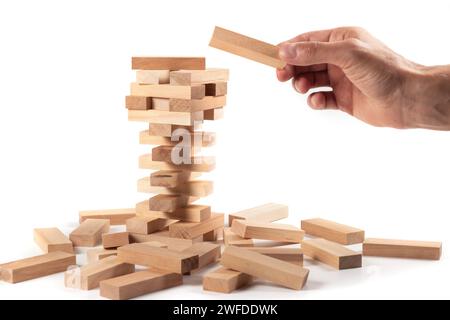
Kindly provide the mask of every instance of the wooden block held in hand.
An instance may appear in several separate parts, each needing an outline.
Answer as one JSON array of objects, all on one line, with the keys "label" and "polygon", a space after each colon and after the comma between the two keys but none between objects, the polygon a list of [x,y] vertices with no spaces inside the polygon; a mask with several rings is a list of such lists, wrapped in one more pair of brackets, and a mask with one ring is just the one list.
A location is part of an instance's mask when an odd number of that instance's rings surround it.
[{"label": "wooden block held in hand", "polygon": [[102,234],[109,232],[109,220],[105,219],[86,219],[73,231],[71,232],[69,237],[72,242],[74,246],[78,246],[93,247],[101,244]]},{"label": "wooden block held in hand", "polygon": [[66,271],[68,267],[76,265],[76,255],[61,251],[54,251],[46,254],[23,259],[3,264],[0,265],[0,280],[2,280],[11,283],[16,283]]},{"label": "wooden block held in hand", "polygon": [[253,281],[253,277],[245,273],[225,268],[221,268],[211,272],[207,274],[203,277],[203,289],[209,291],[224,293],[230,293],[233,291],[248,285]]},{"label": "wooden block held in hand", "polygon": [[63,251],[69,253],[74,253],[73,245],[71,241],[57,228],[39,228],[34,230],[34,239],[41,249],[46,253],[57,251]]},{"label": "wooden block held in hand", "polygon": [[167,227],[171,224],[176,222],[176,220],[167,219],[155,217],[134,217],[136,218],[128,219],[126,225],[127,231],[131,233],[148,234],[165,229]]},{"label": "wooden block held in hand", "polygon": [[305,231],[306,234],[314,236],[345,245],[349,245],[353,244],[362,243],[364,240],[364,231],[356,228],[341,224],[332,221],[316,218],[318,219],[310,219],[301,221],[301,229]]},{"label": "wooden block held in hand", "polygon": [[205,57],[132,57],[132,70],[179,70],[183,69],[190,70],[201,70],[205,69]]},{"label": "wooden block held in hand", "polygon": [[129,233],[127,232],[119,232],[115,233],[111,233],[103,234],[102,237],[102,243],[104,248],[107,249],[113,249],[124,245],[129,244]]},{"label": "wooden block held in hand", "polygon": [[170,71],[170,85],[184,85],[205,84],[213,82],[224,82],[228,81],[229,77],[229,73],[228,69],[208,69],[204,70],[186,70]]},{"label": "wooden block held in hand", "polygon": [[367,238],[363,244],[363,256],[369,256],[390,257],[420,259],[436,260],[440,260],[442,249],[442,243],[439,242],[404,240],[383,239],[375,238]]},{"label": "wooden block held in hand", "polygon": [[147,110],[152,109],[152,98],[150,97],[136,96],[126,96],[125,104],[127,109],[132,110]]},{"label": "wooden block held in hand", "polygon": [[267,223],[259,223],[252,221],[248,221],[237,219],[233,221],[231,229],[234,233],[244,238],[262,239],[269,240],[284,242],[300,243],[303,238],[304,234],[303,230],[290,225],[283,224]]},{"label": "wooden block held in hand", "polygon": [[97,249],[91,249],[86,252],[87,258],[87,263],[91,263],[108,257],[117,255],[117,250],[115,249],[107,249],[99,248]]},{"label": "wooden block held in hand", "polygon": [[127,219],[131,218],[136,216],[135,208],[128,208],[124,209],[113,209],[99,210],[79,211],[79,222],[81,223],[87,219],[106,219],[110,221],[110,225],[124,225]]},{"label": "wooden block held in hand", "polygon": [[277,68],[282,69],[287,64],[279,58],[279,51],[278,47],[237,33],[219,27],[215,27],[214,32],[209,45],[211,46],[228,52],[234,54]]},{"label": "wooden block held in hand", "polygon": [[272,203],[268,203],[263,205],[240,211],[229,215],[229,225],[231,226],[234,219],[250,220],[254,220],[258,222],[272,222],[283,219],[288,217],[288,206],[280,204]]},{"label": "wooden block held in hand", "polygon": [[224,226],[224,215],[220,213],[213,213],[210,218],[201,222],[178,222],[173,224],[169,226],[169,233],[171,237],[188,239],[192,239],[201,236],[206,233]]},{"label": "wooden block held in hand", "polygon": [[252,239],[246,239],[234,233],[231,229],[232,228],[224,228],[223,239],[224,237],[224,242],[225,246],[231,245],[233,246],[246,247],[250,247],[254,246],[254,243]]},{"label": "wooden block held in hand", "polygon": [[333,267],[334,268],[339,270],[353,268],[358,268],[362,266],[362,257],[361,253],[356,252],[336,243],[323,239],[318,238],[318,239],[303,240],[301,247],[304,255],[308,256],[315,260],[320,261]]},{"label": "wooden block held in hand", "polygon": [[205,97],[205,85],[181,86],[174,86],[167,84],[161,84],[155,85],[147,84],[131,83],[130,90],[131,96],[139,96],[159,98],[166,98],[189,99],[201,99]]},{"label": "wooden block held in hand", "polygon": [[172,212],[155,211],[149,210],[149,201],[147,200],[136,204],[136,211],[138,216],[145,217],[155,218],[172,219],[179,220],[187,222],[200,222],[208,219],[211,215],[211,206],[197,205],[191,204],[185,207],[179,208]]},{"label": "wooden block held in hand", "polygon": [[221,256],[221,249],[220,245],[204,242],[194,243],[191,247],[181,252],[199,256],[199,264],[197,270],[217,261]]},{"label": "wooden block held in hand", "polygon": [[208,96],[212,96],[216,97],[219,96],[225,96],[227,93],[227,82],[214,82],[216,83],[211,83],[205,84],[205,95]]},{"label": "wooden block held in hand", "polygon": [[170,70],[136,70],[136,82],[142,84],[168,84],[170,81]]}]

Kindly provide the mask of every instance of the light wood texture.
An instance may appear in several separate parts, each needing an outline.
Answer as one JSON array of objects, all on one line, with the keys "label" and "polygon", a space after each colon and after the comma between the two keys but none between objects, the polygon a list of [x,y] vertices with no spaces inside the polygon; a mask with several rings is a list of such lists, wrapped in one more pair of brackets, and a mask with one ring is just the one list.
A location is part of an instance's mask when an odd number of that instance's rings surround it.
[{"label": "light wood texture", "polygon": [[183,142],[179,142],[181,143],[174,146],[160,146],[152,148],[152,161],[161,161],[173,163],[177,164],[178,162],[183,161],[186,157],[189,161],[199,150],[194,147],[188,144],[183,144]]},{"label": "light wood texture", "polygon": [[16,283],[33,279],[65,271],[68,267],[76,264],[76,255],[61,251],[56,251],[41,255],[27,258],[3,264],[0,265],[0,280],[2,280],[11,283]]},{"label": "light wood texture", "polygon": [[148,234],[165,229],[171,224],[177,222],[177,220],[167,219],[155,217],[137,217],[127,220],[126,224],[126,228],[128,232],[133,233],[144,234]]},{"label": "light wood texture", "polygon": [[138,216],[147,217],[154,217],[166,219],[170,219],[181,220],[187,222],[199,222],[204,221],[210,218],[211,214],[211,206],[197,205],[192,204],[181,208],[179,208],[172,212],[153,211],[149,209],[149,201],[147,200],[136,204],[136,211]]},{"label": "light wood texture", "polygon": [[63,251],[69,253],[74,253],[73,245],[71,241],[57,228],[38,228],[34,230],[34,240],[42,250],[46,253],[57,251]]},{"label": "light wood texture", "polygon": [[162,170],[154,172],[150,175],[149,182],[150,186],[157,186],[169,188],[173,188],[192,179],[196,178],[201,175],[196,173],[180,170]]},{"label": "light wood texture", "polygon": [[100,295],[103,297],[114,300],[125,300],[134,298],[146,294],[165,289],[180,285],[183,283],[183,278],[181,274],[155,269],[147,269],[149,270],[140,271],[122,276],[106,280],[100,282]]},{"label": "light wood texture", "polygon": [[173,224],[169,226],[169,233],[171,237],[188,239],[192,239],[201,236],[206,233],[224,226],[224,215],[220,213],[212,213],[210,218],[201,222],[178,222]]},{"label": "light wood texture", "polygon": [[97,248],[99,249],[91,249],[86,252],[87,260],[88,263],[91,263],[108,257],[117,255],[117,250],[115,249],[111,249],[107,250],[102,248]]},{"label": "light wood texture", "polygon": [[99,285],[100,281],[116,277],[134,272],[135,268],[133,264],[129,264],[119,260],[116,256],[110,256],[75,269],[69,270],[65,272],[65,280],[64,278],[65,286],[67,287],[85,290],[89,290],[97,288]]},{"label": "light wood texture", "polygon": [[[184,137],[181,138],[183,139],[182,143],[193,145],[204,147],[214,146],[216,139],[215,133],[209,132],[194,132],[196,133],[191,133],[189,138],[186,142]],[[141,132],[140,131],[139,142],[141,144],[173,146],[177,145],[181,142],[174,140],[172,140],[171,137],[152,135],[149,134],[149,130],[146,130]]]},{"label": "light wood texture", "polygon": [[199,112],[178,112],[155,110],[128,110],[128,120],[131,121],[149,122],[159,124],[165,124],[182,125],[189,126],[193,125],[194,121],[203,121],[203,112],[197,113]]},{"label": "light wood texture", "polygon": [[150,97],[136,96],[126,96],[125,105],[127,109],[132,110],[147,110],[152,109],[152,98]]},{"label": "light wood texture", "polygon": [[149,210],[154,211],[173,212],[182,207],[186,206],[192,202],[198,200],[198,198],[184,195],[157,195],[149,198]]},{"label": "light wood texture", "polygon": [[288,206],[280,204],[272,203],[268,203],[259,206],[237,212],[229,215],[229,225],[231,226],[234,219],[241,219],[251,221],[249,220],[254,220],[258,222],[272,222],[283,219],[288,217]]},{"label": "light wood texture", "polygon": [[228,246],[223,253],[220,263],[227,268],[239,271],[266,280],[270,281],[285,287],[298,290],[302,289],[307,279],[309,272],[309,270],[290,263],[255,252],[234,246]]},{"label": "light wood texture", "polygon": [[308,256],[315,260],[322,262],[334,268],[339,270],[353,268],[358,268],[362,266],[362,257],[361,253],[351,250],[339,244],[323,239],[317,238],[319,239],[303,240],[301,247],[304,255]]},{"label": "light wood texture", "polygon": [[161,98],[193,99],[201,99],[205,97],[205,85],[181,86],[175,86],[167,84],[155,85],[151,85],[135,83],[131,83],[130,88],[130,96],[139,96]]},{"label": "light wood texture", "polygon": [[167,248],[174,251],[182,251],[192,246],[193,244],[198,242],[198,239],[187,239],[173,238],[168,236],[170,235],[163,233],[154,233],[149,235],[135,234],[130,234],[130,238],[133,243],[140,243],[147,244],[150,242],[155,241],[167,245]]},{"label": "light wood texture", "polygon": [[211,46],[228,52],[234,54],[277,68],[281,69],[287,64],[279,58],[278,47],[237,33],[219,27],[215,27],[213,35],[209,44]]},{"label": "light wood texture", "polygon": [[232,231],[231,228],[224,228],[223,235],[224,243],[227,247],[229,245],[243,247],[250,247],[254,246],[254,243],[252,239],[246,239],[239,236]]},{"label": "light wood texture", "polygon": [[290,225],[285,224],[265,223],[259,223],[252,221],[248,221],[237,219],[233,221],[231,229],[234,233],[244,238],[263,239],[284,242],[300,243],[304,236],[304,232],[300,229]]},{"label": "light wood texture", "polygon": [[166,84],[170,83],[170,70],[136,70],[136,82],[142,84]]},{"label": "light wood texture", "polygon": [[229,77],[229,73],[228,69],[208,69],[204,70],[186,70],[170,71],[170,85],[186,85],[205,84],[213,82],[224,82],[228,81]]},{"label": "light wood texture", "polygon": [[193,271],[200,269],[219,260],[221,256],[221,249],[220,245],[204,242],[200,242],[194,244],[190,247],[181,252],[193,255],[198,255],[199,259],[198,268]]},{"label": "light wood texture", "polygon": [[170,99],[169,104],[169,111],[188,112],[195,112],[199,111],[210,110],[223,107],[226,105],[226,96],[225,95],[221,96],[206,96],[201,99],[188,100],[184,99]]},{"label": "light wood texture", "polygon": [[203,235],[203,241],[216,241],[223,240],[223,233],[224,228],[222,227],[211,231],[204,234]]},{"label": "light wood texture", "polygon": [[223,96],[227,94],[227,82],[214,82],[216,83],[211,83],[205,84],[205,95],[208,96]]},{"label": "light wood texture", "polygon": [[149,245],[155,247],[164,248],[168,248],[168,245],[164,243],[157,241],[150,241],[146,242],[143,242],[144,244]]},{"label": "light wood texture", "polygon": [[79,211],[79,222],[81,223],[87,219],[105,219],[109,220],[110,225],[124,225],[127,219],[131,218],[136,216],[135,208],[127,208],[123,209],[113,209],[99,210]]},{"label": "light wood texture", "polygon": [[309,219],[301,221],[301,229],[304,230],[306,234],[329,240],[335,242],[345,245],[349,245],[353,244],[362,243],[364,240],[364,231],[356,228],[331,221],[323,219],[318,218],[316,219]]},{"label": "light wood texture", "polygon": [[217,108],[213,109],[203,110],[203,120],[212,120],[210,121],[218,120],[222,119],[224,116],[224,109],[222,108]]},{"label": "light wood texture", "polygon": [[151,155],[152,154],[146,154],[139,157],[139,168],[143,169],[160,170],[184,170],[198,172],[209,172],[215,169],[215,157],[202,156],[194,157],[191,164],[183,164],[177,165],[169,163],[162,161],[153,161]]},{"label": "light wood texture", "polygon": [[404,240],[385,239],[373,238],[367,238],[363,244],[363,255],[366,256],[392,257],[403,258],[422,259],[433,260],[440,260],[442,249],[442,243],[439,242]]},{"label": "light wood texture", "polygon": [[183,129],[191,133],[195,130],[199,130],[201,126],[197,124],[198,125],[188,125],[186,126],[180,125],[164,124],[154,123],[150,123],[149,126],[148,134],[152,136],[156,136],[165,137],[171,138],[174,132],[178,129]]},{"label": "light wood texture", "polygon": [[203,289],[209,291],[224,293],[230,293],[238,289],[248,285],[253,281],[253,277],[245,273],[225,268],[220,268],[206,274],[203,278]]},{"label": "light wood texture", "polygon": [[104,248],[107,249],[113,249],[130,243],[129,240],[129,233],[127,232],[116,232],[118,233],[113,233],[103,234],[102,237],[102,243]]},{"label": "light wood texture", "polygon": [[118,258],[122,261],[138,265],[149,266],[182,274],[189,272],[194,269],[198,268],[199,262],[199,256],[191,254],[183,253],[169,249],[153,247],[142,243],[136,243],[118,248]]},{"label": "light wood texture", "polygon": [[201,70],[205,69],[205,57],[132,57],[132,70],[178,70],[182,69],[191,70]]},{"label": "light wood texture", "polygon": [[105,219],[86,219],[74,230],[70,234],[69,238],[72,242],[74,246],[80,246],[91,247],[99,245],[101,242],[103,232],[108,234],[110,225],[109,220]]},{"label": "light wood texture", "polygon": [[268,256],[298,265],[303,266],[303,253],[300,248],[284,247],[249,247],[245,249],[252,251],[257,252]]},{"label": "light wood texture", "polygon": [[179,184],[178,186],[171,188],[164,187],[158,186],[150,186],[150,177],[146,177],[138,180],[138,192],[150,193],[172,195],[182,194],[191,196],[200,197],[205,197],[209,195],[213,192],[213,182],[211,181],[194,180]]}]

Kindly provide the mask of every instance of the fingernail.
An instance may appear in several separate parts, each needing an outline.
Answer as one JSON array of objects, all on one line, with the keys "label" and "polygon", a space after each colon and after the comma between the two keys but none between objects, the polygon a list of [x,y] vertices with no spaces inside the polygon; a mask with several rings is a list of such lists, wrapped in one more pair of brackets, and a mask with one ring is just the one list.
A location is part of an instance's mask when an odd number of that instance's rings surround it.
[{"label": "fingernail", "polygon": [[280,48],[279,52],[280,58],[285,59],[292,59],[296,57],[297,53],[295,44],[283,44]]}]

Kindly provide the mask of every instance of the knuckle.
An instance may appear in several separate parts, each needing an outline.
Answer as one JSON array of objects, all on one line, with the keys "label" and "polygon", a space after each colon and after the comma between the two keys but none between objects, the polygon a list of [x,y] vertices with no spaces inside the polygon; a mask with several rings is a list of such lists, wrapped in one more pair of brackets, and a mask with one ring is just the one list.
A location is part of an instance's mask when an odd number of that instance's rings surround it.
[{"label": "knuckle", "polygon": [[313,59],[316,55],[318,50],[319,43],[315,41],[314,42],[310,42],[300,48],[299,53],[307,60]]}]

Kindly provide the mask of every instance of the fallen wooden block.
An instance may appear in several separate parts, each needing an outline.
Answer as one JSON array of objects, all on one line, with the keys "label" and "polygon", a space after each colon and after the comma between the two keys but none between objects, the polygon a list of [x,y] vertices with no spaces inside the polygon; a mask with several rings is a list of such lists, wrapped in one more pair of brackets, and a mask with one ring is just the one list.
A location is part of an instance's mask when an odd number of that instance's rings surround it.
[{"label": "fallen wooden block", "polygon": [[152,85],[135,83],[131,83],[130,90],[131,96],[142,96],[147,97],[166,98],[189,99],[201,99],[205,97],[205,85],[181,86],[175,86],[167,84],[156,85]]},{"label": "fallen wooden block", "polygon": [[132,69],[135,70],[139,69],[142,70],[178,70],[182,69],[191,70],[201,70],[205,69],[205,57],[132,57]]},{"label": "fallen wooden block", "polygon": [[152,110],[128,110],[128,120],[133,121],[148,122],[158,124],[170,124],[177,125],[192,126],[195,121],[203,121],[203,112],[180,112],[166,111],[156,110],[150,109]]},{"label": "fallen wooden block", "polygon": [[228,246],[223,253],[220,263],[227,268],[242,272],[266,280],[270,281],[288,288],[299,290],[303,288],[309,274],[309,270],[302,267],[267,256],[256,252],[233,246]]},{"label": "fallen wooden block", "polygon": [[110,279],[101,281],[100,284],[100,295],[103,297],[114,300],[125,300],[134,298],[146,294],[165,289],[180,285],[183,283],[183,278],[181,274],[150,268],[150,269],[133,273]]},{"label": "fallen wooden block", "polygon": [[177,165],[175,164],[162,161],[153,161],[151,155],[152,154],[146,154],[139,157],[139,168],[143,169],[160,170],[184,170],[198,172],[209,172],[215,169],[215,157],[201,156],[195,157],[191,160],[191,164],[181,164]]},{"label": "fallen wooden block", "polygon": [[213,182],[211,181],[198,180],[190,181],[182,183],[175,187],[170,188],[158,186],[152,186],[150,183],[150,178],[146,177],[138,180],[138,192],[152,193],[157,194],[174,195],[181,194],[189,196],[200,197],[205,197],[209,195],[213,192]]},{"label": "fallen wooden block", "polygon": [[127,109],[132,110],[147,110],[152,109],[152,98],[150,97],[136,96],[126,96],[125,105]]},{"label": "fallen wooden block", "polygon": [[[196,132],[188,134],[190,137],[182,136],[183,142],[184,145],[184,139],[188,138],[187,143],[191,145],[196,145],[197,149],[201,149],[201,147],[209,147],[215,145],[216,137],[215,133],[209,132]],[[174,139],[173,141],[171,137],[158,136],[149,134],[149,130],[146,130],[141,132],[140,131],[139,142],[141,144],[173,146],[178,145],[180,142]]]},{"label": "fallen wooden block", "polygon": [[125,262],[145,266],[149,266],[182,274],[187,273],[194,269],[198,268],[199,262],[199,256],[191,254],[183,253],[169,249],[153,247],[142,243],[136,243],[124,246],[123,246],[118,249],[118,258]]},{"label": "fallen wooden block", "polygon": [[245,249],[252,251],[260,253],[271,257],[298,265],[303,266],[303,253],[300,248],[282,247],[249,247]]},{"label": "fallen wooden block", "polygon": [[202,236],[206,233],[224,226],[224,215],[220,213],[212,213],[210,218],[205,220],[201,222],[178,222],[173,224],[169,226],[169,235],[172,237],[179,238],[190,239]]},{"label": "fallen wooden block", "polygon": [[203,241],[218,241],[223,239],[223,233],[224,228],[222,227],[211,231],[204,234],[203,235]]},{"label": "fallen wooden block", "polygon": [[440,242],[421,241],[403,240],[369,238],[364,240],[363,245],[363,256],[369,256],[390,257],[420,259],[437,260],[440,260],[442,249],[442,243]]},{"label": "fallen wooden block", "polygon": [[149,201],[147,200],[136,204],[136,211],[139,216],[144,217],[148,217],[168,219],[181,220],[187,222],[199,222],[204,221],[210,218],[211,214],[211,206],[197,205],[192,204],[181,208],[179,208],[172,212],[153,211],[149,209]]},{"label": "fallen wooden block", "polygon": [[115,249],[106,249],[101,248],[97,249],[92,249],[88,250],[86,254],[87,256],[87,263],[91,263],[108,257],[117,255],[117,250]]},{"label": "fallen wooden block", "polygon": [[190,196],[182,195],[157,195],[149,198],[149,209],[153,211],[173,212],[182,207],[186,206],[194,201],[198,200],[198,198]]},{"label": "fallen wooden block", "polygon": [[216,83],[211,83],[205,84],[205,95],[208,96],[215,96],[215,97],[219,96],[223,96],[227,94],[227,82],[214,82]]},{"label": "fallen wooden block", "polygon": [[302,242],[301,249],[305,255],[310,257],[315,260],[322,262],[329,265],[334,268],[339,270],[353,268],[358,268],[362,266],[362,257],[361,253],[356,252],[336,243],[324,239],[316,238],[318,239],[304,240]]},{"label": "fallen wooden block", "polygon": [[135,217],[127,220],[126,224],[126,228],[128,232],[133,233],[144,234],[148,234],[165,229],[171,224],[177,222],[177,220],[167,219],[155,217]]},{"label": "fallen wooden block", "polygon": [[61,251],[56,251],[45,254],[15,261],[3,264],[0,265],[0,280],[2,280],[11,283],[16,283],[33,279],[65,271],[68,267],[76,264],[76,255]]},{"label": "fallen wooden block", "polygon": [[263,239],[284,242],[300,243],[304,236],[304,232],[300,229],[293,226],[284,224],[266,223],[259,223],[252,221],[248,221],[237,219],[233,221],[231,229],[234,233],[244,238]]},{"label": "fallen wooden block", "polygon": [[113,209],[99,210],[79,211],[79,222],[81,223],[87,219],[105,219],[109,220],[110,225],[124,225],[127,219],[131,218],[136,216],[135,208],[128,208],[124,209]]},{"label": "fallen wooden block", "polygon": [[221,249],[220,245],[204,242],[200,242],[194,244],[190,247],[181,252],[193,255],[198,255],[199,259],[198,268],[193,271],[200,269],[219,260],[221,256]]},{"label": "fallen wooden block", "polygon": [[220,268],[206,274],[203,278],[203,289],[209,291],[224,293],[230,293],[238,289],[248,285],[253,281],[253,277],[245,273],[225,268]]},{"label": "fallen wooden block", "polygon": [[183,112],[196,112],[200,111],[211,110],[224,107],[226,104],[226,96],[224,95],[222,96],[206,96],[201,99],[193,99],[189,100],[183,99],[169,99],[169,103],[168,110],[172,111]]},{"label": "fallen wooden block", "polygon": [[74,253],[73,245],[71,241],[57,228],[39,228],[34,230],[34,240],[42,250],[46,253],[57,251],[63,251],[69,253]]},{"label": "fallen wooden block", "polygon": [[203,119],[206,120],[210,120],[214,121],[215,120],[219,120],[223,118],[224,116],[224,110],[222,106],[221,108],[209,109],[203,111]]},{"label": "fallen wooden block", "polygon": [[86,219],[73,231],[71,232],[69,237],[72,242],[75,246],[79,246],[92,247],[101,244],[102,234],[109,232],[109,220],[105,219]]},{"label": "fallen wooden block", "polygon": [[201,125],[197,123],[193,125],[177,125],[167,124],[153,123],[149,123],[149,127],[148,134],[152,136],[158,136],[171,138],[174,133],[174,132],[178,132],[182,131],[177,129],[181,129],[184,131],[186,131],[192,134],[194,133],[194,130],[199,130],[201,129]]},{"label": "fallen wooden block", "polygon": [[272,222],[283,219],[288,217],[288,206],[274,203],[269,203],[241,211],[229,215],[229,225],[231,226],[234,219],[250,220],[254,220],[258,222]]},{"label": "fallen wooden block", "polygon": [[254,243],[252,239],[246,239],[239,236],[232,231],[231,228],[224,228],[223,235],[224,242],[225,246],[233,245],[234,246],[246,247],[250,247],[254,246]]},{"label": "fallen wooden block", "polygon": [[146,242],[141,242],[147,245],[154,246],[152,247],[164,248],[168,248],[168,245],[159,241],[150,241]]},{"label": "fallen wooden block", "polygon": [[64,281],[66,287],[87,290],[96,289],[99,285],[100,281],[116,277],[134,272],[135,268],[133,264],[129,264],[119,260],[116,256],[111,256],[77,268],[66,270]]},{"label": "fallen wooden block", "polygon": [[102,243],[104,248],[107,249],[113,249],[124,245],[129,244],[129,233],[127,232],[119,232],[115,233],[111,233],[103,234],[102,237]]},{"label": "fallen wooden block", "polygon": [[174,251],[182,251],[190,247],[195,243],[196,243],[203,239],[189,239],[171,238],[168,234],[160,233],[155,233],[147,235],[138,234],[134,234],[130,233],[130,240],[134,243],[138,243],[147,244],[150,242],[155,241],[167,245],[167,248]]},{"label": "fallen wooden block", "polygon": [[331,221],[323,219],[310,219],[306,220],[301,220],[301,229],[305,231],[305,233],[314,236],[325,239],[345,245],[349,245],[353,244],[362,243],[364,240],[364,231],[356,228],[341,224]]},{"label": "fallen wooden block", "polygon": [[136,70],[136,82],[142,84],[166,84],[170,83],[170,70]]},{"label": "fallen wooden block", "polygon": [[170,85],[184,85],[205,84],[213,82],[224,82],[228,81],[229,77],[229,73],[228,69],[208,69],[204,70],[186,70],[170,71]]},{"label": "fallen wooden block", "polygon": [[219,27],[215,27],[213,35],[209,44],[212,47],[223,50],[236,55],[280,69],[282,69],[287,64],[279,58],[278,47],[237,33]]}]

